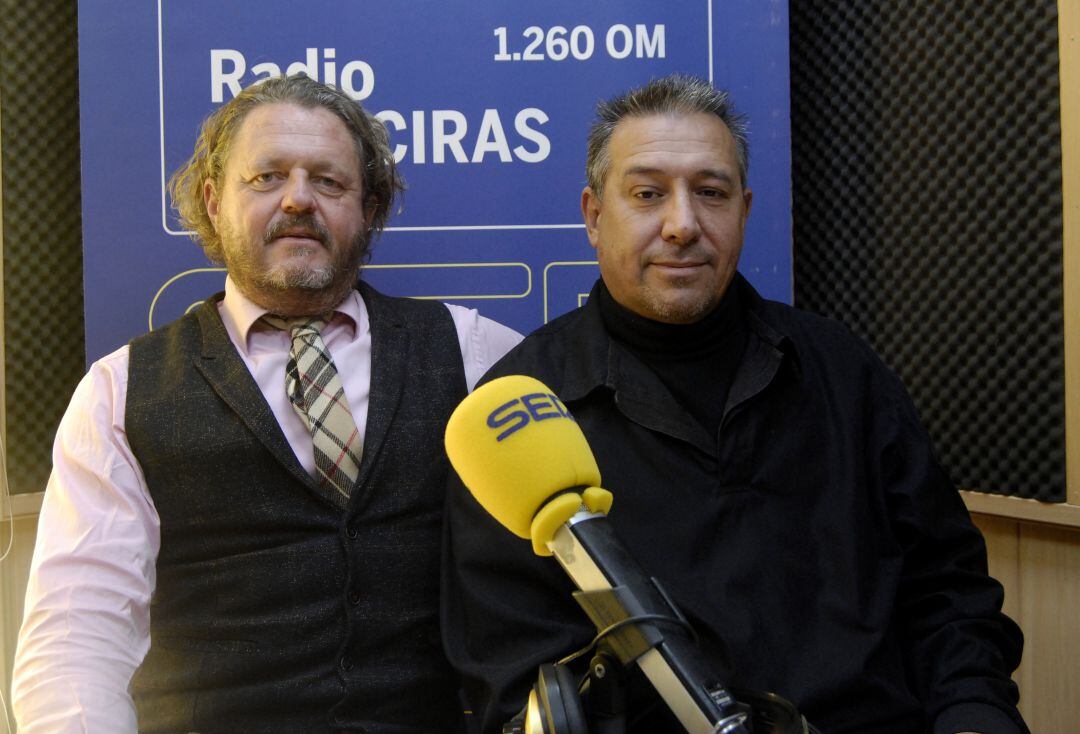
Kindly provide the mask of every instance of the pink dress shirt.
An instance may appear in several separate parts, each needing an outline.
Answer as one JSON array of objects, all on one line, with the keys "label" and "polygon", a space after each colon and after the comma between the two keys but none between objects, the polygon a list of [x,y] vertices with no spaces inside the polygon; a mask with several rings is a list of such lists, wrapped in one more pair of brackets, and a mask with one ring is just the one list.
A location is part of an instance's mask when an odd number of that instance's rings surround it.
[{"label": "pink dress shirt", "polygon": [[[95,362],[77,387],[55,438],[52,472],[43,501],[13,675],[13,707],[21,734],[92,732],[119,734],[137,731],[135,709],[127,685],[149,648],[149,605],[156,581],[156,560],[160,545],[159,519],[125,434],[128,346]],[[225,297],[219,308],[227,332],[269,404],[295,454],[310,474],[315,472],[311,437],[288,401],[284,387],[290,336],[259,321],[265,311],[251,302],[227,278]],[[345,394],[363,440],[370,387],[371,336],[366,308],[358,292],[352,292],[323,331],[323,338],[339,370]],[[457,330],[469,391],[492,364],[519,342],[522,335],[467,308],[447,305]]]}]

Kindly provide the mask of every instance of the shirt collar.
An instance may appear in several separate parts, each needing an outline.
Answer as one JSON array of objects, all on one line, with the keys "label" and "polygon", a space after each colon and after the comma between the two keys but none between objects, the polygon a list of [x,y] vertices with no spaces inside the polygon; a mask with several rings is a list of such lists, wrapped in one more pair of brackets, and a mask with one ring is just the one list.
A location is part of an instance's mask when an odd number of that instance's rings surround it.
[{"label": "shirt collar", "polygon": [[[581,318],[574,323],[569,340],[577,349],[574,359],[565,360],[561,398],[565,401],[580,399],[597,387],[605,386],[614,390],[629,387],[615,382],[626,381],[626,375],[618,373],[613,369],[614,360],[621,360],[624,349],[612,340],[605,329],[599,308],[599,299],[596,292],[597,284],[582,310]],[[736,380],[740,383],[738,395],[748,389],[752,393],[763,388],[762,376],[774,374],[777,366],[772,360],[789,358],[797,368],[798,354],[786,324],[772,312],[767,303],[742,275],[737,273],[730,287],[740,287],[750,336],[740,371],[756,376],[748,385],[738,374]]]},{"label": "shirt collar", "polygon": [[[225,283],[225,294],[220,306],[220,314],[228,330],[235,335],[246,350],[250,343],[250,335],[253,329],[262,328],[260,320],[268,311],[244,296],[231,278],[227,276]],[[359,293],[353,288],[343,301],[334,308],[335,317],[331,323],[344,325],[351,330],[350,338],[355,338],[359,325],[363,323],[366,311]]]}]

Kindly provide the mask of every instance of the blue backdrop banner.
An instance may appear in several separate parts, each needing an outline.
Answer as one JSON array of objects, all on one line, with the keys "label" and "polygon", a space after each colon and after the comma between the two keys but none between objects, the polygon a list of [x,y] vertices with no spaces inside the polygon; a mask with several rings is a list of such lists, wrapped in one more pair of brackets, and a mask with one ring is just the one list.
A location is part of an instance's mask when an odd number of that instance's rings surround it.
[{"label": "blue backdrop banner", "polygon": [[403,0],[391,3],[336,0],[310,0],[302,6],[273,0],[159,0],[155,3],[79,0],[80,88],[87,361],[106,354],[140,333],[174,320],[197,302],[223,287],[224,271],[208,262],[177,221],[164,184],[191,153],[201,119],[244,87],[268,76],[299,72],[339,87],[385,122],[408,187],[400,212],[392,218],[362,276],[387,293],[461,303],[525,332],[582,303],[598,273],[586,238],[578,205],[584,181],[585,138],[597,101],[671,71],[695,74],[731,91],[739,109],[750,118],[754,204],[740,270],[769,298],[791,301],[790,135],[787,0],[691,0],[672,4],[627,0]]}]

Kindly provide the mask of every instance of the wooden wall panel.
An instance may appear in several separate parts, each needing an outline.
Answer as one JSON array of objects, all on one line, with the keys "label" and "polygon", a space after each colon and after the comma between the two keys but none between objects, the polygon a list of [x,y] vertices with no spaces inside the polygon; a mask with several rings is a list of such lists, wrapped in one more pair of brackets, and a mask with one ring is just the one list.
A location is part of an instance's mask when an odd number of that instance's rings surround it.
[{"label": "wooden wall panel", "polygon": [[1020,618],[1026,636],[1024,686],[1022,694],[1029,703],[1025,708],[1025,716],[1033,732],[1070,734],[1077,731],[1080,720],[1080,622],[1077,617],[1080,606],[1080,534],[1074,530],[1021,523],[1020,528],[1019,560],[1023,583]]},{"label": "wooden wall panel", "polygon": [[982,515],[973,515],[973,520],[983,534],[987,544],[989,568],[991,575],[1001,582],[1005,590],[1004,612],[1015,620],[1020,612],[1021,580],[1019,565],[1019,523],[1014,520]]},{"label": "wooden wall panel", "polygon": [[1069,504],[1080,505],[1080,3],[1075,0],[1058,0],[1059,31],[1059,86],[1061,117],[1062,190],[1063,196],[1063,261],[1064,271],[1063,311],[1065,331],[1066,458],[1067,500]]},{"label": "wooden wall panel", "polygon": [[[23,602],[36,535],[37,514],[25,515],[16,515],[14,521],[14,536],[12,548],[7,558],[0,562],[0,687],[8,716],[11,717],[10,704],[10,677],[19,627],[22,619]],[[6,520],[0,521],[0,539],[6,544],[10,525]],[[15,731],[12,717],[7,728],[0,731]]]},{"label": "wooden wall panel", "polygon": [[1021,627],[1025,635],[1024,661],[1014,675],[1021,692],[1020,709],[1034,734],[1075,734],[1080,720],[1080,618],[1080,532],[1074,528],[1024,522],[976,514],[973,518],[986,537],[991,574],[1001,581],[1006,591],[1005,610]]},{"label": "wooden wall panel", "polygon": [[[973,514],[972,519],[983,534],[987,545],[989,571],[1004,587],[1005,594],[1003,610],[1006,614],[1024,629],[1024,624],[1021,618],[1022,610],[1023,578],[1019,560],[1020,529],[1017,521],[993,516]],[[1020,709],[1026,720],[1028,716],[1027,675],[1029,657],[1026,652],[1018,669],[1012,674],[1021,692]]]}]

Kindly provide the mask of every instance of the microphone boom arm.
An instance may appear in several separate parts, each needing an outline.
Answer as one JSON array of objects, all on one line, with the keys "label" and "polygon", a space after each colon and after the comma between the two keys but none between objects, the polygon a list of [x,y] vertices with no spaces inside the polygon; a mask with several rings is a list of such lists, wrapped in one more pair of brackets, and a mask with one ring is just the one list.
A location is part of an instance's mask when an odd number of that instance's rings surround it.
[{"label": "microphone boom arm", "polygon": [[[712,674],[693,642],[682,630],[664,636],[653,622],[642,621],[631,626],[638,627],[649,648],[634,661],[689,734],[743,734],[748,732],[746,711]],[[582,593],[610,591],[647,577],[642,569],[625,551],[608,522],[596,522],[606,515],[582,509],[557,529],[546,546]],[[665,612],[679,614],[657,590]],[[597,558],[605,559],[603,568],[598,565]]]}]

